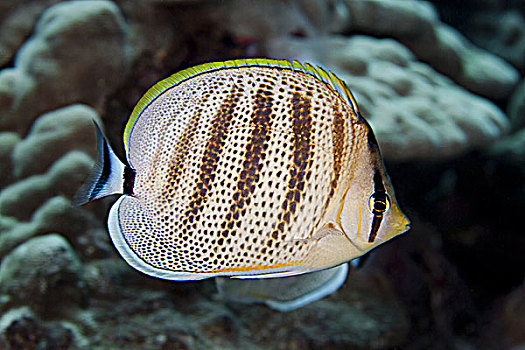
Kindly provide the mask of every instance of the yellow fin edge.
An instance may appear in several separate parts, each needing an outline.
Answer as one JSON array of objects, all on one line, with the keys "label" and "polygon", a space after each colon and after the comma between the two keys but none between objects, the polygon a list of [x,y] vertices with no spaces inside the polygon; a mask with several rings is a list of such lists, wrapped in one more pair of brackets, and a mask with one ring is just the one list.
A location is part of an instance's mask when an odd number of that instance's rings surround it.
[{"label": "yellow fin edge", "polygon": [[216,269],[207,271],[202,271],[202,273],[211,273],[234,272],[247,272],[261,270],[266,270],[297,266],[295,265],[297,264],[287,263],[281,263],[277,264],[271,265],[266,265],[260,264],[262,265],[246,266],[241,266],[237,267],[229,268]]},{"label": "yellow fin edge", "polygon": [[130,135],[134,125],[145,108],[155,100],[159,96],[167,90],[178,85],[188,79],[204,73],[225,69],[259,66],[260,67],[278,68],[299,71],[314,76],[325,83],[351,104],[356,115],[358,111],[356,100],[348,87],[344,81],[337,77],[334,73],[319,66],[314,66],[308,63],[302,63],[296,60],[291,61],[284,59],[256,58],[247,58],[245,59],[239,59],[215,62],[211,62],[202,64],[182,70],[158,82],[149,89],[138,102],[134,108],[125,128],[123,138],[126,154],[128,154],[128,144]]}]

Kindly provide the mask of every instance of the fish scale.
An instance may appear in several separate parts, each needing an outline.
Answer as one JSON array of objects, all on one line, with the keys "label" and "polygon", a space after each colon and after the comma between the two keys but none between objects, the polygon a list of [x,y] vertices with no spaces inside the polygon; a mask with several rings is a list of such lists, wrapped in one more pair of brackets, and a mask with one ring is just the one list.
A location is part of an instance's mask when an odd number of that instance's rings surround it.
[{"label": "fish scale", "polygon": [[[139,102],[126,126],[124,142],[129,166],[136,173],[130,195],[122,196],[111,209],[109,221],[110,234],[119,251],[132,266],[146,273],[168,279],[196,279],[217,276],[254,276],[293,275],[335,266],[358,256],[383,241],[406,230],[408,222],[397,206],[370,127],[359,114],[354,100],[346,85],[332,74],[317,67],[279,60],[253,59],[207,64],[186,70],[156,84]],[[387,208],[369,209],[363,216],[363,206],[370,206],[375,187],[388,189],[392,217],[381,217]],[[356,242],[344,228],[369,230],[372,220],[375,224],[372,241]],[[357,197],[358,201],[349,206],[347,197]],[[353,218],[349,221],[346,212],[352,212]]]}]

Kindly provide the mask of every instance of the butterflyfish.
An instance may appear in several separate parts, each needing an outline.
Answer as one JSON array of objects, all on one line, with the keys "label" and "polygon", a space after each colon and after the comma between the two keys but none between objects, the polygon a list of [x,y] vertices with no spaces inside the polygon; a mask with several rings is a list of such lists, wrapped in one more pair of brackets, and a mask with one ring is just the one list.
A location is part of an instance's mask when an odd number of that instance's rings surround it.
[{"label": "butterflyfish", "polygon": [[129,265],[146,274],[169,280],[196,280],[213,277],[260,278],[292,276],[334,268],[330,272],[318,274],[324,278],[341,280],[345,267],[338,267],[409,229],[409,221],[399,208],[372,129],[359,112],[356,101],[346,84],[330,71],[307,63],[272,59],[237,59],[199,65],[179,72],[157,83],[138,101],[125,127],[123,142],[127,160],[123,161],[117,157],[98,128],[98,160],[91,175],[73,200],[77,205],[112,194],[121,195],[111,208],[108,217],[108,229],[115,247]]}]

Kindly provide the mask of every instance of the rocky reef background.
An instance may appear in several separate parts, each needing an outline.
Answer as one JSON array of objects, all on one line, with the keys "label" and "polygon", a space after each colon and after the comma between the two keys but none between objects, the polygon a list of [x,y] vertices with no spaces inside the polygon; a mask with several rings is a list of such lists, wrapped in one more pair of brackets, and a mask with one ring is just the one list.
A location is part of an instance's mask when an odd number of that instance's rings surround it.
[{"label": "rocky reef background", "polygon": [[[340,349],[523,349],[525,345],[525,232],[523,221],[525,210],[525,4],[524,0],[417,1],[315,0],[262,1],[248,0],[203,1],[119,0],[113,1],[3,0],[0,5],[0,349]],[[78,208],[70,206],[70,199],[92,166],[96,148],[92,119],[103,124],[114,148],[122,153],[122,130],[134,105],[151,84],[179,70],[202,62],[249,56],[295,58],[323,65],[345,79],[357,97],[361,110],[374,128],[402,207],[413,221],[412,230],[371,252],[360,268],[352,271],[343,287],[333,295],[293,312],[280,313],[259,305],[245,305],[224,301],[217,293],[213,280],[183,283],[158,280],[139,273],[126,265],[112,246],[104,224],[113,197]]]}]

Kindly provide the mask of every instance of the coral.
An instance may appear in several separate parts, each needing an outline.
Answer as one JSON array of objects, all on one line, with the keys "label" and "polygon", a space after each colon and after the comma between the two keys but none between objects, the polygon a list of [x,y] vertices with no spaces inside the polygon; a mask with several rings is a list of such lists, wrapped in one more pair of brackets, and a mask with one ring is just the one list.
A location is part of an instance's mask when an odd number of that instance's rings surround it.
[{"label": "coral", "polygon": [[[517,71],[524,72],[523,0],[448,1],[267,0],[263,1],[148,0],[80,1],[38,0],[3,0],[0,5],[0,349],[183,349],[236,348],[317,349],[461,348],[518,347],[523,345],[523,273],[508,266],[524,266],[521,214],[525,209],[525,153],[524,82]],[[213,281],[175,282],[151,278],[132,269],[118,255],[104,227],[112,197],[74,208],[69,200],[89,172],[96,149],[91,119],[101,123],[117,153],[122,156],[122,129],[136,101],[154,82],[192,64],[248,56],[269,56],[301,59],[324,65],[342,77],[356,95],[362,114],[370,121],[381,146],[400,202],[413,223],[412,231],[372,252],[336,293],[296,310],[281,314],[262,305],[236,303],[222,299]],[[506,106],[507,117],[497,106]],[[233,280],[233,288],[244,281]]]},{"label": "coral", "polygon": [[412,0],[408,1],[359,1],[345,0],[351,18],[345,31],[354,31],[381,36],[386,35],[394,37],[409,48],[420,59],[427,62],[438,71],[446,75],[460,85],[477,94],[491,98],[502,99],[510,95],[519,78],[519,74],[516,69],[500,58],[478,48],[471,43],[455,29],[439,21],[437,13],[430,3]]},{"label": "coral", "polygon": [[0,193],[0,215],[7,216],[11,216],[21,220],[26,220],[30,218],[32,213],[47,199],[58,194],[63,194],[71,198],[76,191],[90,169],[93,163],[92,158],[83,152],[77,151],[71,151],[54,163],[45,174],[31,176],[13,184],[3,189]]},{"label": "coral", "polygon": [[370,122],[376,134],[386,159],[400,161],[438,159],[444,159],[457,156],[473,148],[485,147],[505,133],[508,128],[507,117],[493,104],[464,90],[425,64],[417,61],[411,52],[402,45],[391,39],[377,39],[357,35],[350,38],[334,36],[310,39],[279,39],[268,42],[268,53],[274,55],[279,54],[290,57],[296,57],[331,68],[347,82],[357,98],[359,106],[363,114]]},{"label": "coral", "polygon": [[521,81],[521,82],[511,97],[507,108],[507,112],[511,122],[512,127],[516,130],[518,129],[525,128],[525,79]]},{"label": "coral", "polygon": [[[354,271],[349,276],[343,287],[331,296],[292,312],[284,314],[277,313],[267,309],[259,308],[250,308],[256,312],[251,312],[242,304],[230,305],[237,317],[249,328],[254,340],[257,344],[263,344],[265,348],[308,348],[321,349],[330,347],[337,348],[366,349],[395,347],[404,337],[408,331],[408,324],[404,308],[396,299],[388,278],[380,272],[359,273]],[[257,332],[264,323],[265,332]],[[295,324],[292,328],[285,326],[289,324]]]},{"label": "coral", "polygon": [[12,169],[11,154],[16,145],[20,141],[20,137],[17,133],[11,132],[0,132],[0,164],[2,164],[2,169],[0,172],[0,187],[2,187],[10,181],[12,176]]},{"label": "coral", "polygon": [[117,6],[110,1],[72,1],[58,4],[49,8],[42,14],[30,39],[24,43],[17,53],[13,68],[6,68],[0,72],[0,130],[15,130],[24,133],[29,127],[31,122],[40,114],[64,105],[81,102],[96,107],[101,106],[105,99],[121,82],[127,68],[127,46],[124,20]]},{"label": "coral", "polygon": [[30,34],[34,25],[44,10],[51,5],[61,0],[32,0],[18,1],[2,1],[0,4],[0,67],[12,59],[17,49]]},{"label": "coral", "polygon": [[522,73],[525,72],[525,17],[523,13],[517,10],[511,10],[507,11],[484,11],[473,15],[469,20],[468,34],[476,44],[497,55],[504,58],[519,68]]},{"label": "coral", "polygon": [[0,293],[9,295],[10,304],[17,305],[29,303],[38,309],[56,306],[56,303],[66,303],[79,302],[82,296],[83,279],[82,272],[82,265],[76,254],[68,242],[61,236],[57,234],[48,234],[48,235],[31,238],[13,250],[3,258],[0,267]]},{"label": "coral", "polygon": [[500,140],[494,144],[492,146],[489,150],[489,154],[493,157],[497,157],[501,160],[507,160],[505,161],[515,162],[519,165],[520,164],[524,164],[525,158],[525,128],[524,128],[511,135],[508,136]]},{"label": "coral", "polygon": [[[237,38],[247,40],[265,40],[290,34],[304,36],[311,36],[320,33],[326,33],[329,28],[334,26],[339,21],[333,17],[338,15],[328,2],[312,0],[293,2],[266,1],[250,3],[240,0],[226,2],[225,5],[219,8],[217,16],[219,20],[225,22],[225,28]],[[266,16],[260,16],[261,12],[267,14]]]},{"label": "coral", "polygon": [[[525,344],[525,336],[523,332],[525,328],[525,284],[523,284],[508,294],[505,298],[499,314],[500,319],[494,319],[495,323],[493,326],[497,327],[498,325],[502,325],[503,336],[506,344],[510,349],[513,345],[517,349],[522,348]],[[495,344],[493,345],[497,346],[500,344]]]},{"label": "coral", "polygon": [[[171,23],[173,20],[164,8],[150,5],[140,1],[120,1],[120,8],[128,22],[126,30],[127,38],[129,45],[129,60],[133,62],[146,53],[148,53],[153,56],[153,61],[162,60],[167,53],[167,48],[171,46],[176,46],[179,54],[185,51],[182,35]],[[154,64],[156,62],[149,62]]]},{"label": "coral", "polygon": [[[74,149],[94,155],[96,140],[93,126],[93,122],[97,122],[101,126],[101,120],[95,110],[85,105],[72,105],[44,114],[36,119],[32,126],[28,135],[20,142],[15,146],[12,156],[15,177],[20,178],[45,172],[51,164],[66,153]],[[33,161],[38,158],[38,162]]]},{"label": "coral", "polygon": [[[444,246],[443,237],[432,226],[420,221],[420,217],[412,217],[414,228],[407,236],[403,242],[398,241],[384,247],[366,261],[361,272],[366,275],[373,271],[380,270],[386,275],[391,287],[403,302],[406,308],[407,317],[412,320],[421,320],[431,313],[432,317],[423,322],[413,322],[407,338],[406,348],[413,349],[426,349],[435,343],[430,334],[450,334],[453,327],[463,327],[463,323],[469,324],[477,316],[469,294],[468,288],[463,279],[459,277],[457,269],[443,253]],[[452,348],[453,340],[445,336],[441,341],[443,348]],[[376,290],[372,285],[368,285],[370,290]],[[422,333],[426,336],[419,337]]]},{"label": "coral", "polygon": [[76,338],[75,330],[69,325],[59,322],[43,322],[26,307],[22,307],[10,310],[0,318],[0,344],[3,349],[66,349],[70,348],[74,345],[78,345],[82,344]]},{"label": "coral", "polygon": [[348,0],[343,2],[345,3],[350,17],[345,31],[355,30],[356,31],[363,31],[376,36],[390,35],[397,38],[405,38],[431,35],[435,27],[439,22],[438,16],[432,4],[428,2],[411,0],[398,2],[368,1],[354,1]]},{"label": "coral", "polygon": [[81,208],[73,207],[68,199],[59,196],[49,199],[36,210],[29,221],[19,221],[13,218],[5,217],[0,216],[0,226],[1,230],[0,239],[0,258],[6,254],[12,249],[31,237],[52,232],[59,233],[70,241],[78,252],[84,257],[102,257],[113,251],[110,245],[106,230],[94,214],[85,208]]}]

